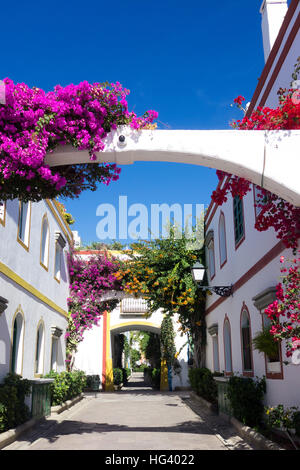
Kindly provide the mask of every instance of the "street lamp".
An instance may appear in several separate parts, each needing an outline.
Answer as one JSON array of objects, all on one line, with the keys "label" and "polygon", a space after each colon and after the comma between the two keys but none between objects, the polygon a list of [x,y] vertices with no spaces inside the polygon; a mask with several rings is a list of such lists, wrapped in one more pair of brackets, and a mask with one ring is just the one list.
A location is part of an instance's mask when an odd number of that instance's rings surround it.
[{"label": "street lamp", "polygon": [[218,295],[224,297],[228,297],[232,294],[233,290],[233,286],[232,285],[228,286],[202,286],[202,282],[204,277],[205,271],[205,267],[198,261],[192,266],[191,271],[193,279],[193,280],[197,285],[200,289],[205,290],[213,291],[214,292]]}]

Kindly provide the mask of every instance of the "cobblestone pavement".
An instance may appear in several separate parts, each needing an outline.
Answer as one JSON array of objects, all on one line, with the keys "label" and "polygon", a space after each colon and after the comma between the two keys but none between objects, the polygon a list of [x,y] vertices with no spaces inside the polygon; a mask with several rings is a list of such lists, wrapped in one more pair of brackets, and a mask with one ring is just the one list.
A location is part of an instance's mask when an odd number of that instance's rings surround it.
[{"label": "cobblestone pavement", "polygon": [[86,394],[83,400],[70,409],[55,417],[51,416],[30,431],[26,432],[10,445],[2,450],[158,450],[232,450],[236,449],[251,450],[250,446],[237,435],[235,429],[218,416],[212,415],[200,404],[189,396],[189,392],[164,392],[154,391],[148,387],[143,387],[140,377],[134,377],[129,386],[117,392],[111,393]]}]

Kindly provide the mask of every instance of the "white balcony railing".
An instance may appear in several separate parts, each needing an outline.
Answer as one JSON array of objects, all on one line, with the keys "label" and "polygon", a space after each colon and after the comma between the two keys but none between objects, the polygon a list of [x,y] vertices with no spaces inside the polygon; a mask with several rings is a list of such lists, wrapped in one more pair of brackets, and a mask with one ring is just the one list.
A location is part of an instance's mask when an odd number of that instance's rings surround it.
[{"label": "white balcony railing", "polygon": [[120,313],[123,314],[142,314],[147,312],[148,310],[147,303],[144,299],[140,298],[124,298],[121,302]]}]

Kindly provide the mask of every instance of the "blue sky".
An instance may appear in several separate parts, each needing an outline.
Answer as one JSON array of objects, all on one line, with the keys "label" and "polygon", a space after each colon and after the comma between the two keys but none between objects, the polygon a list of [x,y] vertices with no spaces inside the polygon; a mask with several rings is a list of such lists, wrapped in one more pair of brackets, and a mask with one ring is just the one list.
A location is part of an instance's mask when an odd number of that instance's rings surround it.
[{"label": "blue sky", "polygon": [[[253,93],[264,65],[261,29],[261,20],[259,10],[262,0],[217,0],[213,2],[188,0],[184,2],[165,0],[146,2],[135,0],[117,0],[108,3],[101,0],[85,2],[54,1],[48,2],[5,2],[1,7],[2,17],[0,35],[2,40],[1,59],[2,78],[9,77],[16,82],[23,82],[49,91],[57,84],[65,85],[86,80],[90,82],[118,81],[131,92],[128,98],[129,108],[139,114],[150,108],[159,111],[159,127],[164,128],[163,123],[174,129],[228,129],[230,120],[241,118],[240,112],[229,106],[240,93],[249,101]],[[97,239],[96,228],[99,218],[95,215],[98,204],[111,203],[118,209],[118,195],[127,195],[128,204],[139,203],[150,207],[151,203],[209,204],[211,194],[217,183],[215,170],[187,165],[139,162],[133,165],[123,166],[119,181],[101,187],[95,192],[85,192],[77,199],[63,201],[77,222],[71,227],[79,232],[85,244]]]}]

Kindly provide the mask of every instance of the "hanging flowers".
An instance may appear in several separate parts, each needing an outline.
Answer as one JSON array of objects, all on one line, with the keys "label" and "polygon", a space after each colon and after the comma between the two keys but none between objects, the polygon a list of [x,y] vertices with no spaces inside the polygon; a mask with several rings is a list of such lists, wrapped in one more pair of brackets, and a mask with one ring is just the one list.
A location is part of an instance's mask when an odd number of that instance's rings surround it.
[{"label": "hanging flowers", "polygon": [[37,201],[47,198],[53,199],[58,196],[75,198],[85,189],[95,190],[97,183],[107,184],[119,178],[120,170],[115,164],[104,163],[100,164],[90,163],[78,165],[68,165],[51,168],[43,162],[47,153],[52,152],[58,146],[69,144],[79,150],[88,150],[91,162],[96,161],[96,153],[104,150],[104,139],[108,133],[119,125],[127,124],[135,129],[148,128],[158,116],[157,111],[149,110],[141,118],[129,111],[126,97],[129,93],[128,89],[123,89],[120,83],[99,83],[89,84],[86,80],[78,85],[56,86],[53,91],[47,93],[36,87],[30,88],[23,83],[15,84],[7,77],[4,81],[5,91],[5,101],[0,103],[0,200],[17,199]]},{"label": "hanging flowers", "polygon": [[[300,230],[300,208],[294,206],[283,199],[262,188],[259,188],[261,200],[256,205],[262,209],[256,219],[255,228],[260,231],[264,231],[273,226],[278,238],[283,241],[287,248],[297,249]],[[278,91],[279,99],[279,106],[275,109],[258,107],[248,118],[246,114],[242,120],[238,120],[232,124],[232,128],[243,130],[257,130],[300,129],[300,100],[295,98],[295,89],[281,89]],[[243,178],[228,174],[218,170],[217,175],[220,181],[227,177],[226,184],[216,189],[212,194],[212,200],[218,205],[222,205],[227,199],[227,194],[231,193],[232,197],[238,196],[242,198],[251,190],[251,183]],[[234,101],[237,107],[245,111],[242,105],[245,97],[239,96]],[[300,70],[300,58],[299,58],[292,76],[295,81]]]},{"label": "hanging flowers", "polygon": [[116,299],[103,300],[104,295],[112,291],[121,291],[123,288],[120,281],[115,274],[120,270],[121,262],[111,256],[106,251],[92,256],[87,262],[74,252],[68,255],[68,264],[70,279],[70,295],[68,299],[69,317],[69,321],[67,331],[65,336],[67,341],[67,359],[69,362],[73,351],[76,351],[77,345],[83,339],[83,335],[86,330],[99,323],[102,315],[107,309],[109,311],[114,309],[120,300]]}]

